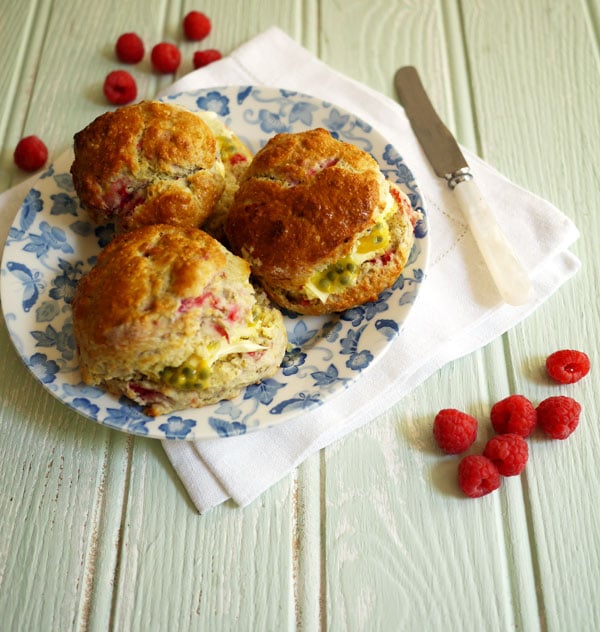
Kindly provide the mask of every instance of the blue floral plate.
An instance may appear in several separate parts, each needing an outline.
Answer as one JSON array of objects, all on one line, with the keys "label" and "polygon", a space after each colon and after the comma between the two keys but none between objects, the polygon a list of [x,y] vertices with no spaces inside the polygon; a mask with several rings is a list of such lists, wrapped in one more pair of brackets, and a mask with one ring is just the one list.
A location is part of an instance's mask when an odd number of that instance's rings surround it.
[{"label": "blue floral plate", "polygon": [[[82,383],[78,367],[70,306],[76,282],[94,262],[99,251],[111,237],[108,229],[92,225],[78,203],[69,171],[73,153],[67,152],[52,165],[29,191],[11,227],[3,256],[1,272],[1,300],[9,333],[20,356],[42,385],[67,405],[96,422],[129,433],[153,438],[189,440],[237,435],[289,420],[324,402],[347,387],[384,354],[392,339],[399,333],[424,280],[428,248],[426,217],[416,228],[417,238],[406,269],[390,290],[383,292],[377,301],[340,314],[321,317],[285,316],[290,345],[277,375],[249,387],[235,399],[199,409],[187,410],[154,418],[144,415],[140,408],[125,398],[120,399]],[[275,133],[300,131],[321,126],[338,138],[355,144],[375,157],[386,176],[402,186],[414,207],[423,212],[423,202],[417,186],[400,153],[365,122],[336,105],[304,94],[271,88],[246,86],[209,89],[175,95],[166,99],[194,110],[213,110],[255,153]]]}]

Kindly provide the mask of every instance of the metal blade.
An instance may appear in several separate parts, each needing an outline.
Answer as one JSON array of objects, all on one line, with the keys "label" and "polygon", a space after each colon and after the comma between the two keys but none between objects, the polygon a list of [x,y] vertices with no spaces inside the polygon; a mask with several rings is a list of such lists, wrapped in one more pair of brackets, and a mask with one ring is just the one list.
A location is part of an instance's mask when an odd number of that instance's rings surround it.
[{"label": "metal blade", "polygon": [[428,159],[437,175],[450,181],[454,174],[460,170],[468,170],[468,165],[454,137],[438,116],[426,93],[416,69],[410,65],[399,69],[395,76],[395,85],[399,99],[405,110],[414,131]]}]

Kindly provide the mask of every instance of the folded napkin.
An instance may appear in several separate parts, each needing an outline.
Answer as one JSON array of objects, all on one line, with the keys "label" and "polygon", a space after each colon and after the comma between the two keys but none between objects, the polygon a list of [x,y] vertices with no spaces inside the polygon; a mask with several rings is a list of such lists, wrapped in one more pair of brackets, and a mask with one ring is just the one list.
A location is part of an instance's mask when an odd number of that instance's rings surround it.
[{"label": "folded napkin", "polygon": [[[566,249],[579,237],[576,227],[550,204],[514,185],[477,157],[465,151],[481,189],[517,253],[530,272],[535,292],[529,304],[517,308],[502,303],[466,224],[445,182],[435,176],[424,156],[401,107],[392,100],[330,69],[277,28],[271,28],[233,52],[229,57],[183,77],[159,96],[200,88],[229,85],[268,85],[304,92],[339,105],[366,120],[399,150],[415,177],[424,198],[429,221],[430,255],[427,277],[399,337],[391,345],[385,356],[363,373],[354,384],[327,403],[277,426],[238,437],[190,442],[164,441],[163,447],[200,513],[231,498],[240,506],[245,506],[314,453],[378,416],[446,363],[480,348],[525,318],[577,271],[580,262]],[[32,181],[28,181],[0,196],[0,244],[4,243],[8,228]]]}]

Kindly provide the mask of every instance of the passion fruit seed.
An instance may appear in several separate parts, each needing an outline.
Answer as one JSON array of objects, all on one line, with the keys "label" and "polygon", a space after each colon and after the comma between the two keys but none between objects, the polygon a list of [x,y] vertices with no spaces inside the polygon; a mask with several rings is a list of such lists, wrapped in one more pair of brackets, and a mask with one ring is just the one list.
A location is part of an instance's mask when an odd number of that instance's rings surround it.
[{"label": "passion fruit seed", "polygon": [[197,356],[192,356],[184,363],[177,367],[165,367],[160,373],[160,378],[163,383],[174,388],[181,389],[192,389],[202,387],[203,383],[207,380],[210,374],[210,368],[204,359]]},{"label": "passion fruit seed", "polygon": [[355,263],[346,259],[342,259],[330,265],[318,274],[315,283],[321,291],[331,293],[345,288],[351,284],[353,280],[357,275],[360,267]]}]

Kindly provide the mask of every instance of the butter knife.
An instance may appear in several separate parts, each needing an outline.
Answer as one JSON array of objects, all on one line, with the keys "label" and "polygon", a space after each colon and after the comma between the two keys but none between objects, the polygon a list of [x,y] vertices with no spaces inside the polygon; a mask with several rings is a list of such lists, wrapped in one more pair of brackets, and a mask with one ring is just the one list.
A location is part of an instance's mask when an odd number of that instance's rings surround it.
[{"label": "butter knife", "polygon": [[410,65],[399,69],[395,75],[395,85],[400,102],[403,106],[413,129],[428,159],[437,175],[447,180],[448,185],[453,192],[464,215],[499,292],[505,302],[512,305],[522,305],[529,300],[532,290],[528,276],[498,224],[490,207],[484,199],[474,179],[471,171],[455,139],[436,113],[425,91],[416,69]]}]

